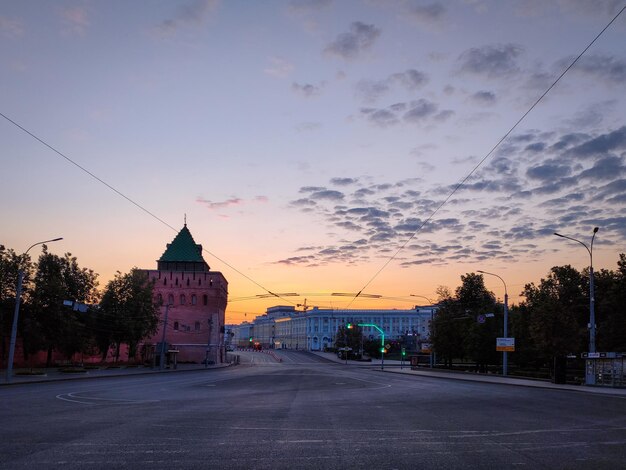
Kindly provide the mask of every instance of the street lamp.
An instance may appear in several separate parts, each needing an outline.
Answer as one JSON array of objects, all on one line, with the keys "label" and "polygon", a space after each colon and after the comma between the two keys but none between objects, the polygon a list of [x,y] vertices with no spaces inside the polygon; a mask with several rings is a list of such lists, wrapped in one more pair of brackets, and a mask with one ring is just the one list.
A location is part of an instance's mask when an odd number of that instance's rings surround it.
[{"label": "street lamp", "polygon": [[[483,274],[494,276],[498,278],[502,281],[505,290],[504,297],[504,318],[503,337],[506,338],[508,337],[508,296],[507,287],[505,282],[499,275],[492,273],[479,270],[476,272]],[[502,375],[507,377],[508,371],[508,351],[503,351],[503,371]]]},{"label": "street lamp", "polygon": [[410,294],[411,297],[415,297],[422,298],[428,301],[430,306],[431,306],[431,321],[429,327],[429,339],[431,343],[431,350],[429,356],[430,368],[432,369],[434,366],[435,359],[432,347],[432,343],[431,334],[433,326],[433,315],[434,317],[432,306],[435,304],[432,300],[427,297],[420,295]]},{"label": "street lamp", "polygon": [[[590,245],[589,247],[581,241],[571,237],[560,234],[555,232],[554,235],[563,238],[574,241],[585,247],[589,254],[590,258],[589,280],[590,286],[590,310],[589,333],[589,353],[596,353],[596,341],[595,309],[594,286],[593,257],[593,244],[595,236],[599,229],[599,227],[594,227]],[[591,376],[587,375],[586,382],[589,386],[595,384],[595,375]]]},{"label": "street lamp", "polygon": [[[10,384],[12,376],[13,365],[18,323],[23,280],[24,274],[23,268],[20,266],[18,270],[18,277],[16,291],[16,296],[14,314],[11,334],[8,360],[6,374],[6,382]],[[24,258],[33,247],[47,243],[59,241],[63,239],[62,237],[47,240],[36,243],[30,246],[23,255]]]}]

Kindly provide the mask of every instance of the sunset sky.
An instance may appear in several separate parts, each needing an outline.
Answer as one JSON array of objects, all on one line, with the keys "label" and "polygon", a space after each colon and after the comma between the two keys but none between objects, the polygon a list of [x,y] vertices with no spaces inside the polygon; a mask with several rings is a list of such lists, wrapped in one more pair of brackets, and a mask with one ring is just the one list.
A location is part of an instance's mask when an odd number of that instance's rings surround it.
[{"label": "sunset sky", "polygon": [[[271,305],[308,304],[322,307],[407,308],[426,301],[409,298],[410,293],[435,298],[437,285],[458,286],[462,274],[482,269],[501,275],[514,303],[526,282],[538,282],[554,264],[586,268],[590,258],[582,246],[554,236],[555,231],[589,242],[594,225],[600,227],[594,246],[594,267],[615,269],[619,253],[626,251],[626,14],[622,13],[590,49],[421,230],[417,230],[576,57],[626,4],[619,0],[507,1],[313,0],[271,1],[68,1],[0,0],[0,114],[0,156],[2,164],[0,243],[21,253],[37,241],[62,236],[65,240],[49,245],[53,253],[71,252],[82,265],[98,272],[102,288],[116,271],[152,267],[186,220],[211,269],[221,271],[229,281],[228,322],[248,321]],[[13,124],[7,117],[166,223],[157,220]],[[267,292],[298,293],[299,297],[245,300]],[[377,299],[322,295],[362,291],[384,297]],[[502,299],[503,287],[497,278],[486,278],[486,285]]]}]

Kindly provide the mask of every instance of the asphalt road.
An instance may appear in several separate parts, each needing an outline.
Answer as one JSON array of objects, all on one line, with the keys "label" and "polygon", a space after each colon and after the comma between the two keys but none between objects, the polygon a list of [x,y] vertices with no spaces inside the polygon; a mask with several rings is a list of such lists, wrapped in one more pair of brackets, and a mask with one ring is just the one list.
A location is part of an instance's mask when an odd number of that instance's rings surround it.
[{"label": "asphalt road", "polygon": [[44,468],[83,469],[103,468],[162,469],[210,468],[239,469],[327,469],[508,468],[551,469],[568,468],[626,468],[626,399],[619,397],[392,374],[366,368],[343,366],[305,352],[275,352],[282,362],[266,353],[243,352],[241,365],[222,369],[19,385],[0,388],[0,469]]}]

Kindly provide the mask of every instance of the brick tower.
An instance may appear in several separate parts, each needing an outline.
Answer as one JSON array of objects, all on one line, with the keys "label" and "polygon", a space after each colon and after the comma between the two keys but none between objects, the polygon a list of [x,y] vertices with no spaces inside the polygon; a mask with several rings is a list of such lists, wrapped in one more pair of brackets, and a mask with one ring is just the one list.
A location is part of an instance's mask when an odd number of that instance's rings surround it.
[{"label": "brick tower", "polygon": [[221,272],[211,271],[202,254],[202,245],[196,244],[185,222],[184,226],[157,261],[157,270],[147,270],[149,278],[154,281],[154,293],[160,306],[161,314],[159,330],[147,343],[156,346],[162,341],[166,309],[168,315],[165,336],[165,342],[169,350],[177,350],[177,362],[189,362],[200,363],[206,360],[220,363],[225,361],[224,334],[225,311],[227,303],[228,284]]}]

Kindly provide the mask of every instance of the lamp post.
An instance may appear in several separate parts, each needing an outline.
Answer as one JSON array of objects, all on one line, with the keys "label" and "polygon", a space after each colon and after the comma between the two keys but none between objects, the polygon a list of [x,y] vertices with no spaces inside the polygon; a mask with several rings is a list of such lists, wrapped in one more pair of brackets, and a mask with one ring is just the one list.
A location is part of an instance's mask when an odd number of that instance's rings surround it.
[{"label": "lamp post", "polygon": [[[555,232],[554,235],[576,242],[585,247],[590,257],[589,280],[590,300],[589,341],[589,353],[596,353],[596,336],[595,313],[594,281],[593,260],[593,245],[595,236],[599,229],[599,227],[594,227],[590,245],[589,247],[583,242],[574,238],[560,234]],[[586,384],[591,385],[595,384],[595,374],[586,374]]]},{"label": "lamp post", "polygon": [[[500,279],[504,286],[505,291],[504,296],[504,318],[503,337],[508,339],[508,296],[507,287],[505,282],[499,275],[492,273],[479,270],[476,272],[483,274],[494,276]],[[507,377],[508,371],[508,351],[503,351],[503,371],[502,375]]]},{"label": "lamp post", "polygon": [[429,356],[430,368],[432,369],[434,366],[435,359],[433,349],[432,350],[431,330],[433,327],[433,311],[432,307],[434,303],[432,300],[427,297],[420,295],[410,294],[411,297],[417,297],[422,298],[428,301],[431,307],[431,321],[429,327],[429,340],[431,343],[431,350]]},{"label": "lamp post", "polygon": [[[6,382],[10,384],[12,377],[14,356],[17,333],[17,329],[18,323],[23,281],[24,273],[22,267],[19,267],[18,272],[18,277],[16,289],[16,296],[14,314],[11,333],[9,352],[6,374]],[[33,247],[47,243],[59,241],[63,239],[62,237],[38,242],[30,246],[23,255],[24,258]]]}]

